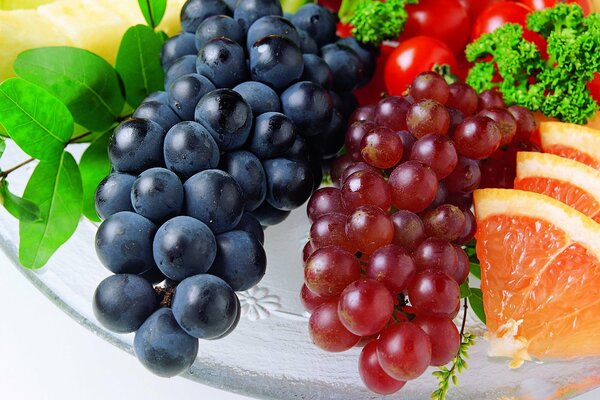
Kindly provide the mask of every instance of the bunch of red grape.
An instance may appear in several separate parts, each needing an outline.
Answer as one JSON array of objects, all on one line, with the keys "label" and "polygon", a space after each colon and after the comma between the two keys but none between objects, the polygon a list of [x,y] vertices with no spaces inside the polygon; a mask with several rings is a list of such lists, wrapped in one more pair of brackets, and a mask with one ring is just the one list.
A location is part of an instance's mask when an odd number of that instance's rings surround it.
[{"label": "bunch of red grape", "polygon": [[476,226],[471,207],[471,194],[481,183],[480,162],[511,143],[516,134],[525,135],[533,116],[526,109],[506,108],[499,94],[489,91],[479,95],[468,85],[461,83],[448,84],[440,75],[427,71],[415,77],[407,97],[386,97],[376,105],[359,108],[352,116],[345,140],[346,154],[333,161],[331,175],[336,187],[325,187],[315,191],[308,204],[308,216],[312,222],[309,241],[304,248],[305,282],[301,292],[302,303],[311,314],[308,331],[314,343],[325,351],[339,352],[364,344],[359,360],[359,372],[366,386],[376,393],[391,394],[404,386],[405,382],[421,375],[429,365],[439,366],[449,362],[457,355],[461,339],[453,320],[460,308],[460,285],[468,278],[470,261],[462,247],[473,238]]}]

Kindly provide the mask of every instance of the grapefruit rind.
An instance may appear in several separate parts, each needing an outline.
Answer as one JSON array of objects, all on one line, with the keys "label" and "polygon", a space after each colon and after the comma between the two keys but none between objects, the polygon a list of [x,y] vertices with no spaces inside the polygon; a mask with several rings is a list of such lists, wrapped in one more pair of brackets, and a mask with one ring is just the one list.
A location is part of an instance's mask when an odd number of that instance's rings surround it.
[{"label": "grapefruit rind", "polygon": [[[524,186],[519,186],[519,181],[525,180],[529,178],[539,178],[559,181],[565,183],[565,186],[572,186],[578,188],[582,192],[590,195],[597,204],[595,206],[591,206],[590,213],[584,212],[588,217],[594,218],[600,209],[600,171],[590,167],[577,161],[551,154],[532,152],[519,152],[517,155],[517,168],[515,184],[515,188],[524,190]],[[578,199],[571,199],[571,202],[564,201],[569,205],[583,212],[583,210],[574,203]],[[560,199],[548,193],[541,193],[546,194],[560,201]],[[559,193],[568,198],[568,193]],[[564,188],[557,188],[558,191]]]},{"label": "grapefruit rind", "polygon": [[474,206],[478,222],[494,215],[510,215],[527,217],[546,221],[561,228],[570,239],[582,245],[600,259],[600,225],[580,212],[548,196],[532,192],[510,189],[479,189],[474,192]]},{"label": "grapefruit rind", "polygon": [[581,158],[586,158],[593,159],[596,164],[600,163],[598,156],[600,153],[600,130],[581,125],[561,122],[549,121],[540,123],[540,131],[541,145],[544,152],[549,153],[554,153],[554,148],[570,148],[581,154]]},{"label": "grapefruit rind", "polygon": [[[478,224],[483,227],[487,218],[520,218],[538,221],[543,225],[558,227],[564,234],[563,238],[567,244],[583,247],[593,257],[600,260],[600,225],[576,210],[550,197],[536,193],[517,190],[495,189],[482,189],[474,192],[474,206]],[[505,306],[501,306],[499,314],[494,313],[497,326],[493,326],[488,317],[488,326],[490,330],[485,336],[489,343],[488,354],[492,356],[499,356],[511,358],[510,368],[519,368],[525,360],[531,360],[533,355],[539,354],[539,346],[537,340],[538,334],[528,337],[520,333],[520,327],[524,322],[523,318],[532,317],[531,311],[517,309],[516,314],[502,316]],[[483,283],[495,278],[486,275],[496,270],[492,264],[484,265],[486,259],[482,259],[482,287],[484,291],[484,305],[487,312],[486,299],[486,291]],[[506,282],[506,286],[503,291],[511,291],[510,283]],[[506,265],[495,265],[500,271],[505,270]],[[478,239],[478,255],[480,250],[479,246],[483,245]],[[498,311],[497,307],[490,305],[492,309]],[[532,347],[537,348],[537,352],[532,352]]]}]

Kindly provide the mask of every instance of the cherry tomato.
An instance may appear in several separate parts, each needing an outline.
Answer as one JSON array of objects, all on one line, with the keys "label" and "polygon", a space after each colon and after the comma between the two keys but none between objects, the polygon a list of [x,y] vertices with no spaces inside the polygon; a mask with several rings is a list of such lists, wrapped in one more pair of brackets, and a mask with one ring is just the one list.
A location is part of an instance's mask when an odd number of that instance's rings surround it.
[{"label": "cherry tomato", "polygon": [[[459,0],[421,0],[416,4],[411,4],[406,6],[408,17],[402,34],[399,39],[400,42],[411,37],[426,35],[440,40],[446,44],[456,54],[462,52],[469,39],[469,34],[471,26],[471,22],[466,10],[460,3]],[[440,10],[443,10],[443,18],[440,18]]]},{"label": "cherry tomato", "polygon": [[414,80],[415,76],[421,72],[431,70],[434,65],[449,65],[452,71],[456,71],[458,67],[456,59],[451,50],[442,42],[435,38],[424,36],[418,36],[409,39],[401,43],[393,52],[390,56],[385,65],[384,78],[387,91],[389,95],[397,96],[402,94],[406,90],[408,85]]},{"label": "cherry tomato", "polygon": [[336,33],[338,36],[342,38],[347,37],[351,37],[352,35],[352,27],[350,24],[346,23],[338,22],[337,24],[337,28]]},{"label": "cherry tomato", "polygon": [[472,33],[471,37],[473,41],[478,38],[483,34],[492,32],[506,23],[516,23],[520,25],[524,28],[524,32],[523,37],[527,40],[536,44],[544,58],[547,58],[547,43],[538,33],[530,31],[526,29],[526,23],[527,15],[533,12],[531,8],[523,4],[509,1],[503,1],[490,6],[474,21]]},{"label": "cherry tomato", "polygon": [[598,104],[600,104],[600,74],[596,73],[594,79],[590,82],[587,85],[591,95]]},{"label": "cherry tomato", "polygon": [[336,12],[339,10],[342,0],[318,0],[317,3],[331,10],[332,11]]},{"label": "cherry tomato", "polygon": [[559,3],[576,3],[580,5],[585,15],[588,15],[592,9],[591,4],[589,0],[520,0],[520,2],[534,10],[541,10],[546,8],[550,8]]},{"label": "cherry tomato", "polygon": [[360,105],[374,104],[378,103],[386,92],[386,87],[384,79],[384,71],[386,63],[388,59],[396,47],[383,44],[380,47],[380,53],[377,58],[376,69],[372,79],[368,84],[355,91],[354,94]]},{"label": "cherry tomato", "polygon": [[480,14],[488,7],[493,4],[500,2],[502,0],[459,0],[460,2],[467,11],[470,17],[474,19]]}]

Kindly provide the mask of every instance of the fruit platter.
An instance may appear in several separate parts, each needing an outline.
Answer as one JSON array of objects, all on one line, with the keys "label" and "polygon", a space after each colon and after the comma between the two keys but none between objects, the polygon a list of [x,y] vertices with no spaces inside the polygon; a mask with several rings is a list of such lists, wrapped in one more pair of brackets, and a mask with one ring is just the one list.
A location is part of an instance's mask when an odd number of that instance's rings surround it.
[{"label": "fruit platter", "polygon": [[34,286],[83,326],[137,358],[141,368],[164,378],[178,376],[255,398],[280,399],[567,399],[600,387],[600,137],[600,3],[589,0],[482,0],[281,0],[30,0],[0,2],[0,28],[16,32],[10,40],[0,39],[0,251]]}]

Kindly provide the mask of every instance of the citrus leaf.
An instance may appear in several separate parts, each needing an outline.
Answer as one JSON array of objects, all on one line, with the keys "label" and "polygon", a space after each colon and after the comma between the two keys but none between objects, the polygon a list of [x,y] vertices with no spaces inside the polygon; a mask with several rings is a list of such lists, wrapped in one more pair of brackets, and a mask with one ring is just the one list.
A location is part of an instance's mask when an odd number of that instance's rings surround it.
[{"label": "citrus leaf", "polygon": [[468,280],[467,280],[461,284],[460,287],[460,299],[468,297],[471,295],[471,289],[470,289]]},{"label": "citrus leaf", "polygon": [[1,158],[6,148],[6,144],[4,139],[2,138],[0,138],[0,156]]},{"label": "citrus leaf", "polygon": [[116,68],[123,81],[125,88],[127,101],[133,108],[137,107],[146,96],[153,92],[164,88],[164,72],[160,63],[160,55],[162,43],[161,39],[149,26],[137,25],[128,29],[124,35],[119,48],[116,60]]},{"label": "citrus leaf", "polygon": [[78,167],[73,157],[68,152],[63,152],[61,156],[56,160],[40,162],[34,171],[26,187],[23,198],[28,200],[38,205],[40,209],[41,221],[37,222],[20,221],[20,232],[19,258],[22,265],[27,268],[34,269],[41,268],[49,259],[56,250],[69,239],[76,229],[81,215],[83,195],[81,177]]},{"label": "citrus leaf", "polygon": [[69,47],[46,47],[28,50],[19,54],[13,66],[17,75],[46,89],[64,103],[71,112],[75,121],[89,130],[96,131],[104,131],[112,125],[122,110],[124,104],[124,100],[119,80],[114,68],[106,61],[97,55],[86,50]]},{"label": "citrus leaf", "polygon": [[79,164],[83,188],[83,214],[89,219],[96,222],[100,221],[95,209],[95,202],[94,198],[96,189],[101,180],[109,174],[111,170],[111,166],[108,156],[108,143],[113,131],[108,131],[91,143],[82,156]]},{"label": "citrus leaf", "polygon": [[481,268],[479,263],[470,262],[470,273],[474,275],[476,278],[481,279]]},{"label": "citrus leaf", "polygon": [[486,325],[486,318],[482,298],[482,293],[481,289],[475,288],[470,288],[471,293],[468,297],[469,304],[474,312],[481,321]]},{"label": "citrus leaf", "polygon": [[31,222],[40,221],[40,211],[37,205],[32,202],[17,196],[10,192],[8,188],[8,183],[5,179],[0,182],[0,202],[9,213],[19,220]]},{"label": "citrus leaf", "polygon": [[70,112],[62,102],[43,89],[20,78],[12,78],[3,82],[0,86],[0,120],[10,136],[22,150],[32,157],[41,160],[54,160],[60,157],[65,145],[70,138],[73,131],[73,119]]},{"label": "citrus leaf", "polygon": [[159,25],[165,13],[167,2],[167,0],[138,0],[139,6],[145,19],[147,23],[150,27],[154,28]]}]

